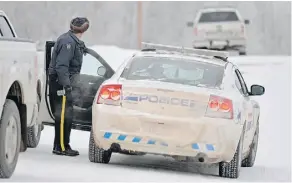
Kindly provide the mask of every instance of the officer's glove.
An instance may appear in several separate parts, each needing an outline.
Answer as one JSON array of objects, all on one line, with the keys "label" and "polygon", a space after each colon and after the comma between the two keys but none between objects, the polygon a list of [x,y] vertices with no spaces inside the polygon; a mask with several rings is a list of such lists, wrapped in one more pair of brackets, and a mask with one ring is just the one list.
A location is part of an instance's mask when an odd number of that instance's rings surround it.
[{"label": "officer's glove", "polygon": [[72,87],[70,86],[65,86],[64,88],[65,92],[65,96],[67,93],[71,93],[72,91]]},{"label": "officer's glove", "polygon": [[69,101],[73,101],[72,92],[72,87],[70,86],[66,86],[64,87],[66,99]]}]

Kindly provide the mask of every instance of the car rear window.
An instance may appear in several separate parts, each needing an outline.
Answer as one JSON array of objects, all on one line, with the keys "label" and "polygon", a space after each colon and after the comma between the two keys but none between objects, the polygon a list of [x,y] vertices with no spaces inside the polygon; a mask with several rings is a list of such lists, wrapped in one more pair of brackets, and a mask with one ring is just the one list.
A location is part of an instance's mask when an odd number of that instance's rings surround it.
[{"label": "car rear window", "polygon": [[165,82],[196,86],[216,88],[220,86],[222,82],[224,71],[224,66],[191,60],[180,58],[156,57],[135,57],[132,61],[126,68],[123,73],[121,77],[122,77],[128,80],[149,80]]},{"label": "car rear window", "polygon": [[203,23],[218,22],[236,21],[238,21],[239,20],[237,14],[234,12],[209,12],[207,13],[202,13],[200,19],[199,18],[199,23]]}]

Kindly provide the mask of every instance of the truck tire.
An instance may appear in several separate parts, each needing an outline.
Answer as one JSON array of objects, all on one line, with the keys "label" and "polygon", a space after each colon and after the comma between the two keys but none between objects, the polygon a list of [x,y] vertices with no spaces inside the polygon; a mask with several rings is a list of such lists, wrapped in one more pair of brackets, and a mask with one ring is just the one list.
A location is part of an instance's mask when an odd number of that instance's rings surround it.
[{"label": "truck tire", "polygon": [[244,135],[242,135],[240,139],[235,153],[233,159],[229,162],[220,162],[219,165],[219,175],[220,177],[231,178],[238,178],[239,176],[241,166],[242,156],[243,141]]},{"label": "truck tire", "polygon": [[246,52],[239,52],[239,55],[246,55]]},{"label": "truck tire", "polygon": [[253,139],[250,149],[248,156],[244,159],[242,161],[242,167],[253,167],[256,157],[257,149],[258,145],[259,129],[259,121],[257,121],[257,126]]},{"label": "truck tire", "polygon": [[17,164],[20,150],[21,136],[21,124],[19,111],[16,104],[13,100],[8,99],[7,98],[3,107],[2,115],[0,121],[0,178],[10,178],[14,172],[15,169]]},{"label": "truck tire", "polygon": [[[43,124],[35,124],[34,126],[30,127],[28,127],[27,132],[27,146],[30,148],[36,148],[38,145],[41,137],[42,125]],[[37,97],[38,111],[40,110],[40,96]]]},{"label": "truck tire", "polygon": [[109,150],[107,151],[100,148],[95,145],[92,129],[90,133],[89,146],[89,152],[88,154],[90,162],[97,163],[101,163],[108,164],[111,158],[111,156],[112,152]]},{"label": "truck tire", "polygon": [[41,130],[42,126],[39,124],[35,125],[31,127],[28,127],[27,140],[28,140],[27,142],[27,146],[30,148],[36,148],[38,145],[40,140],[41,134],[42,128]]}]

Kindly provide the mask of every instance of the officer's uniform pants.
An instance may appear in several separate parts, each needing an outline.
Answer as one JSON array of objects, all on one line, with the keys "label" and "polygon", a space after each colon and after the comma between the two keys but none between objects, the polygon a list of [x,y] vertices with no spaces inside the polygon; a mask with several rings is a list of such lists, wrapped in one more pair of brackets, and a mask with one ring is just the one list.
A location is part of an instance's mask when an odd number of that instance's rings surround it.
[{"label": "officer's uniform pants", "polygon": [[[67,146],[70,142],[70,136],[72,124],[73,116],[73,105],[72,98],[66,97],[66,101],[65,110],[64,122],[63,131],[61,131],[61,118],[62,108],[63,96],[58,96],[57,93],[58,90],[62,90],[63,88],[64,87],[59,84],[58,84],[56,80],[51,78],[49,82],[49,86],[50,104],[52,112],[55,118],[55,134],[54,145]],[[65,142],[61,142],[61,139],[65,140],[63,141]],[[63,136],[62,138],[60,137]]]}]

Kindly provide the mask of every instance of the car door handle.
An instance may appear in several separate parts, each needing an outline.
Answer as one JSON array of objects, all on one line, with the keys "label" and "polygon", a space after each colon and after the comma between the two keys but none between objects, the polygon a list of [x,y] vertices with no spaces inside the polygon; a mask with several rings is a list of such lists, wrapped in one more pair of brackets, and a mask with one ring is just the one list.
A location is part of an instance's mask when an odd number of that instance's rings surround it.
[{"label": "car door handle", "polygon": [[16,64],[18,62],[15,60],[14,59],[13,64]]}]

